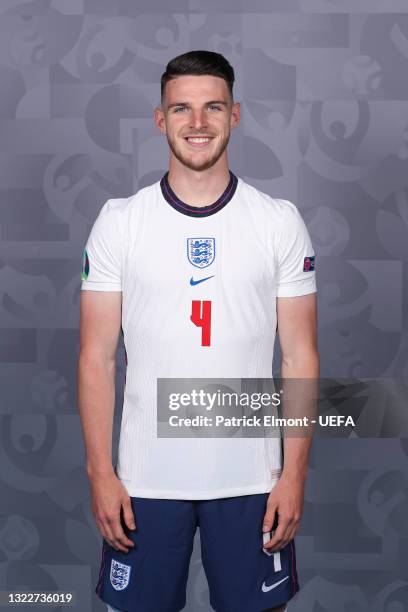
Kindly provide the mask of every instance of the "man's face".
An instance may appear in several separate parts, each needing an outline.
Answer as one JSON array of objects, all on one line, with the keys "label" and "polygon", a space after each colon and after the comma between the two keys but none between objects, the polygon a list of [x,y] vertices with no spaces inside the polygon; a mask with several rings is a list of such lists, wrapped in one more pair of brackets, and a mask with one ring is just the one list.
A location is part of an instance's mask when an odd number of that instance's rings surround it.
[{"label": "man's face", "polygon": [[230,137],[230,130],[238,124],[240,116],[240,103],[233,103],[226,81],[221,78],[208,75],[186,75],[171,80],[167,83],[162,107],[155,110],[155,118],[156,124],[162,132],[166,134],[170,149],[180,163],[196,171],[202,171],[213,166],[225,151]]}]

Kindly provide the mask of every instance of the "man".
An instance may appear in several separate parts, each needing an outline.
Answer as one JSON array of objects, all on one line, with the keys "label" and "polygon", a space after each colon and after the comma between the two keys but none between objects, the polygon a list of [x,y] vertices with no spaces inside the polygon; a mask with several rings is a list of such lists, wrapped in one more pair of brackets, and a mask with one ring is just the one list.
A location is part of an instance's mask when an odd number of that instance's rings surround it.
[{"label": "man", "polygon": [[[318,378],[319,367],[316,340],[316,288],[313,250],[307,230],[296,206],[287,200],[275,199],[243,181],[229,169],[227,151],[230,132],[240,121],[240,104],[233,101],[234,70],[222,55],[206,51],[193,51],[172,59],[161,79],[161,104],[154,112],[155,123],[169,143],[169,169],[162,179],[127,198],[107,200],[90,233],[83,258],[78,398],[87,454],[87,471],[91,485],[93,513],[104,540],[96,594],[114,610],[133,612],[175,612],[185,607],[186,584],[195,531],[199,525],[202,559],[209,586],[211,607],[218,612],[281,611],[298,590],[293,539],[301,517],[310,439],[285,438],[283,467],[280,438],[157,438],[157,378],[271,378],[274,338],[278,327],[282,356],[282,376],[288,378]],[[116,346],[122,325],[127,366],[117,470],[112,467],[111,448]]]}]

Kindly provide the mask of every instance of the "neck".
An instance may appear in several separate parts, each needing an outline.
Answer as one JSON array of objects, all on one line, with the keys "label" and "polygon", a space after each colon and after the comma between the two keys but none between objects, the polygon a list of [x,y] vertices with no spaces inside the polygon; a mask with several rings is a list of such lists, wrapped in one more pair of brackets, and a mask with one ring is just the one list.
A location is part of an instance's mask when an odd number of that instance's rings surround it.
[{"label": "neck", "polygon": [[170,163],[169,168],[168,181],[171,188],[180,200],[188,204],[199,207],[211,204],[218,199],[227,187],[230,180],[229,170],[227,160],[221,164],[216,164],[210,168],[202,171],[195,171],[179,163]]}]

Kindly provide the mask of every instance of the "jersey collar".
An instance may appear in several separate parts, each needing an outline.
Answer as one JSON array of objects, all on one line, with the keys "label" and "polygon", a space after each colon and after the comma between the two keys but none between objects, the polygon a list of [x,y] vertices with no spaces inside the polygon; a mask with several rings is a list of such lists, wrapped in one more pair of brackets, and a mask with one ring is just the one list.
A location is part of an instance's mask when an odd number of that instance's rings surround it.
[{"label": "jersey collar", "polygon": [[219,198],[214,203],[201,207],[190,205],[185,203],[179,199],[171,188],[168,179],[169,171],[161,178],[160,185],[162,194],[165,199],[173,208],[186,215],[194,217],[205,217],[214,214],[223,208],[232,198],[236,190],[238,182],[237,176],[229,169],[230,179],[226,188]]}]

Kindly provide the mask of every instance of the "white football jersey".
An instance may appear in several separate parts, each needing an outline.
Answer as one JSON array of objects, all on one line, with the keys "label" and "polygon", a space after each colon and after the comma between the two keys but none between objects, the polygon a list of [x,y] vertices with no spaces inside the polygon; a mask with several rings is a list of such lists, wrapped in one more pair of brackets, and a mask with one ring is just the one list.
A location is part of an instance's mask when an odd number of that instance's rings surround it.
[{"label": "white football jersey", "polygon": [[170,187],[167,172],[162,179],[127,198],[111,199],[104,204],[92,228],[84,251],[81,290],[122,291],[122,325],[127,364],[118,458],[116,472],[131,496],[177,499],[207,499],[269,492],[280,477],[282,464],[280,438],[227,438],[213,437],[157,438],[157,378],[270,378],[277,322],[276,298],[306,295],[316,291],[314,252],[306,226],[295,205],[287,200],[273,198],[247,183],[230,171],[229,185],[217,201],[205,207],[194,207],[179,200]]}]

